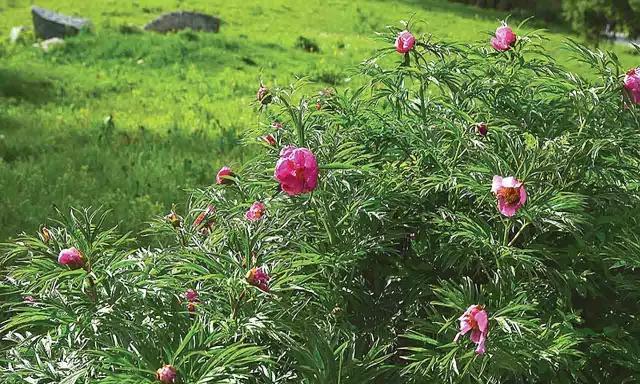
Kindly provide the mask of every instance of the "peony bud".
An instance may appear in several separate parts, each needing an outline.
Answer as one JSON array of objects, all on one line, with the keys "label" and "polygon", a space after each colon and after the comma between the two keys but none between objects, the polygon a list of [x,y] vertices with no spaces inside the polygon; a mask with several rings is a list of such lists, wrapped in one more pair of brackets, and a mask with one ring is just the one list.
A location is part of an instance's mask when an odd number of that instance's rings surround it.
[{"label": "peony bud", "polygon": [[405,54],[409,52],[414,46],[416,40],[414,36],[409,31],[405,30],[400,32],[397,37],[395,43],[395,48],[398,53]]},{"label": "peony bud", "polygon": [[510,27],[504,24],[497,28],[495,35],[491,40],[492,47],[498,51],[506,51],[510,49],[514,46],[517,40],[517,36]]},{"label": "peony bud", "polygon": [[84,256],[82,254],[76,247],[72,247],[70,248],[61,250],[59,254],[58,260],[59,264],[67,266],[71,269],[75,269],[82,268],[85,264]]},{"label": "peony bud", "polygon": [[185,293],[185,297],[187,301],[191,302],[195,302],[198,301],[199,297],[199,294],[193,289],[188,289]]},{"label": "peony bud", "polygon": [[258,103],[259,101],[261,105],[268,105],[272,100],[272,96],[269,89],[265,86],[261,84],[256,96]]},{"label": "peony bud", "polygon": [[488,132],[488,127],[486,123],[482,122],[475,124],[475,126],[476,132],[480,135],[482,136],[486,136]]},{"label": "peony bud", "polygon": [[267,135],[262,137],[261,139],[269,145],[271,146],[275,146],[276,145],[276,141],[275,137],[271,134],[269,134]]},{"label": "peony bud", "polygon": [[631,99],[634,104],[640,104],[640,68],[635,68],[628,71],[625,76],[624,81],[624,85],[625,89],[629,92]]},{"label": "peony bud", "polygon": [[247,282],[252,285],[257,287],[265,292],[269,292],[269,285],[270,277],[264,267],[254,267],[247,273],[246,278]]},{"label": "peony bud", "polygon": [[164,384],[172,384],[176,383],[177,379],[177,369],[170,365],[165,365],[156,371],[156,379]]},{"label": "peony bud", "polygon": [[233,182],[232,177],[234,177],[234,173],[232,171],[228,166],[223,166],[218,172],[216,178],[216,183],[220,185],[225,184],[232,184]]}]

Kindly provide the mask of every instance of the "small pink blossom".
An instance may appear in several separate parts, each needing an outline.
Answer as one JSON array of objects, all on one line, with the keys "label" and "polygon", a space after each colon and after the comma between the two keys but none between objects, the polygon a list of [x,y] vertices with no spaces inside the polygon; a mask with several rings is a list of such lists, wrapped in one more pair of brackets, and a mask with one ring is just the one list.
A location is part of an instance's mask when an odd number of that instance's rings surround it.
[{"label": "small pink blossom", "polygon": [[59,254],[58,260],[59,264],[67,266],[72,269],[82,268],[85,264],[84,256],[82,254],[77,248],[73,247],[61,250]]},{"label": "small pink blossom", "polygon": [[265,292],[269,292],[269,285],[270,277],[268,273],[264,267],[254,267],[247,273],[246,278],[247,282],[252,285],[257,287],[261,290]]},{"label": "small pink blossom", "polygon": [[522,182],[513,177],[502,177],[497,175],[493,178],[491,191],[495,194],[498,200],[498,210],[504,215],[508,217],[514,216],[519,209],[524,205],[527,199],[527,193]]},{"label": "small pink blossom", "polygon": [[30,295],[23,297],[23,302],[29,304],[35,304],[36,302],[34,297]]},{"label": "small pink blossom", "polygon": [[262,218],[264,215],[266,208],[264,203],[257,201],[252,204],[250,208],[245,214],[246,219],[250,221],[256,221]]},{"label": "small pink blossom", "polygon": [[172,384],[176,383],[177,379],[177,372],[176,368],[170,365],[165,365],[156,371],[156,379],[164,384]]},{"label": "small pink blossom", "polygon": [[629,92],[632,102],[636,104],[640,104],[640,66],[639,68],[635,68],[628,71],[625,76],[624,81],[624,85],[625,89]]},{"label": "small pink blossom", "polygon": [[488,316],[482,305],[471,305],[459,319],[460,323],[460,330],[456,335],[453,342],[457,342],[460,337],[471,331],[470,339],[477,345],[476,352],[478,354],[485,354],[485,344],[488,332]]},{"label": "small pink blossom", "polygon": [[195,302],[199,300],[199,295],[196,290],[192,289],[188,289],[185,293],[185,299],[190,302]]},{"label": "small pink blossom", "polygon": [[233,180],[231,179],[234,175],[233,171],[227,166],[223,166],[218,172],[216,178],[216,183],[221,185],[222,184],[232,184]]},{"label": "small pink blossom", "polygon": [[291,146],[283,148],[280,154],[280,158],[277,163],[275,169],[274,176],[279,182],[283,191],[292,196],[312,191],[316,188],[319,170],[316,158],[310,150],[306,148],[298,148]]},{"label": "small pink blossom", "polygon": [[405,54],[409,52],[414,46],[416,40],[413,34],[406,30],[400,32],[397,37],[395,43],[395,48],[398,53]]},{"label": "small pink blossom", "polygon": [[492,47],[498,51],[506,51],[510,49],[515,45],[517,39],[516,35],[510,27],[505,24],[501,25],[503,26],[498,27],[495,33],[495,37],[491,38],[491,43]]},{"label": "small pink blossom", "polygon": [[275,121],[271,124],[272,128],[277,129],[275,130],[281,129],[283,128],[283,124],[281,122]]}]

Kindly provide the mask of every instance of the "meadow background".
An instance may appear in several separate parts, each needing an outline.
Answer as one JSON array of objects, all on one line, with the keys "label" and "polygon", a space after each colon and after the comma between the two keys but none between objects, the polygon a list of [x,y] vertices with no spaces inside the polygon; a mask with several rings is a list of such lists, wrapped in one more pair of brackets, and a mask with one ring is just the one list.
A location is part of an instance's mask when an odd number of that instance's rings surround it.
[{"label": "meadow background", "polygon": [[[40,1],[0,0],[0,31],[6,37],[13,25],[31,26],[30,6],[34,4],[68,14],[91,18],[95,32],[67,39],[66,47],[47,54],[27,43],[12,45],[3,40],[0,46],[0,240],[6,240],[23,231],[32,233],[58,208],[64,211],[70,206],[100,206],[113,210],[112,224],[120,223],[124,230],[139,231],[153,215],[169,212],[173,203],[184,205],[190,189],[213,184],[218,167],[226,164],[238,170],[257,147],[239,145],[243,141],[258,143],[253,131],[260,124],[267,124],[271,119],[259,116],[253,103],[260,80],[269,85],[285,85],[304,77],[309,83],[306,88],[345,87],[359,82],[354,70],[360,61],[386,45],[375,38],[375,33],[412,15],[416,33],[429,33],[452,42],[487,42],[499,21],[509,14],[436,0],[412,1],[211,1],[92,1],[76,0]],[[138,32],[134,26],[142,26],[162,13],[180,9],[199,11],[219,16],[222,20],[220,34],[183,32],[165,35]],[[550,52],[570,69],[583,72],[581,63],[570,61],[562,43],[568,38],[580,39],[561,26],[543,25],[534,19],[515,32],[522,34],[546,27]],[[600,48],[615,50],[625,68],[637,64],[638,59],[626,45],[604,45]],[[300,36],[316,42],[320,52],[308,52],[298,46]],[[522,20],[510,19],[512,26]]]}]

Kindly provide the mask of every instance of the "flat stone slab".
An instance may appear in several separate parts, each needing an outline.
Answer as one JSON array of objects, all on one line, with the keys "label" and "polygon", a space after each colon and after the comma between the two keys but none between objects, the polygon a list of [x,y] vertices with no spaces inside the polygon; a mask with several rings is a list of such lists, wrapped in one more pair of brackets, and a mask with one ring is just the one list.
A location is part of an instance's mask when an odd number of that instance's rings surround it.
[{"label": "flat stone slab", "polygon": [[49,39],[54,37],[63,38],[69,36],[76,35],[80,30],[90,28],[91,24],[88,19],[73,17],[57,13],[40,7],[34,6],[31,9],[35,33],[36,37],[43,39]]},{"label": "flat stone slab", "polygon": [[212,32],[218,32],[220,25],[220,19],[210,15],[194,12],[178,11],[164,14],[147,24],[143,29],[163,33],[188,29],[195,31]]}]

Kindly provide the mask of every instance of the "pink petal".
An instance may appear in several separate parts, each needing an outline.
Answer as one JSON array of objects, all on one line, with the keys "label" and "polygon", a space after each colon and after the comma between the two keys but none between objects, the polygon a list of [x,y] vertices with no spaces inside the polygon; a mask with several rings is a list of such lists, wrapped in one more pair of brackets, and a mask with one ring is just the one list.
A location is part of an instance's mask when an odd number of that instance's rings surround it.
[{"label": "pink petal", "polygon": [[[496,175],[493,177],[492,184],[491,192],[496,194],[501,186],[502,188],[502,183],[503,179],[501,176]],[[466,310],[469,311],[469,310],[470,309]]]},{"label": "pink petal", "polygon": [[486,335],[485,333],[481,333],[480,338],[477,344],[477,348],[476,348],[475,352],[480,355],[484,354],[486,351],[485,345],[486,339]]},{"label": "pink petal", "polygon": [[470,338],[473,342],[477,344],[479,343],[481,338],[482,332],[476,329],[473,329],[471,333]]},{"label": "pink petal", "polygon": [[507,204],[505,200],[502,198],[498,198],[498,206],[499,210],[504,216],[511,217],[515,215],[520,206],[519,204]]},{"label": "pink petal", "polygon": [[512,188],[516,188],[520,186],[522,184],[518,180],[513,177],[506,177],[502,179],[502,185],[503,187]]},{"label": "pink petal", "polygon": [[478,325],[479,330],[484,333],[488,332],[487,331],[488,325],[488,316],[486,311],[485,310],[481,310],[475,315],[475,319]]},{"label": "pink petal", "polygon": [[527,199],[527,193],[525,189],[524,185],[521,185],[519,189],[520,198],[519,203],[517,208],[519,208],[523,205],[524,205]]}]

